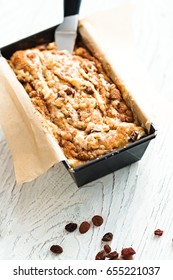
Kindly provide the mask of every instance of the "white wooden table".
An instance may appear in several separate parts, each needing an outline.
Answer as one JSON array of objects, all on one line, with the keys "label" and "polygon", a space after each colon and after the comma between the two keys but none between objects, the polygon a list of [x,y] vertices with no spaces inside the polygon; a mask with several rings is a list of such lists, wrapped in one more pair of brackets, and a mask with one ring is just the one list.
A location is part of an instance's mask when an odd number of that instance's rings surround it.
[{"label": "white wooden table", "polygon": [[[101,248],[101,238],[103,234],[110,231],[115,235],[111,246],[118,251],[123,247],[133,247],[136,252],[135,259],[162,260],[173,259],[173,148],[172,144],[173,134],[173,84],[172,80],[173,74],[173,15],[172,0],[129,0],[136,8],[134,15],[134,35],[136,51],[152,80],[156,90],[156,95],[151,97],[154,102],[152,108],[157,121],[158,134],[155,140],[152,140],[141,161],[131,165],[95,181],[81,188],[77,188],[69,174],[62,164],[52,167],[48,172],[32,182],[16,185],[11,155],[2,130],[0,128],[0,259],[18,259],[29,260],[33,259],[92,260]],[[55,6],[59,0],[50,1],[42,0],[28,1],[28,9],[32,11],[30,16],[26,16],[26,4],[23,8],[24,0],[8,1],[0,0],[0,46],[4,45],[26,34],[31,34],[41,28],[40,21],[44,17],[43,29],[58,23]],[[69,234],[64,230],[64,226],[71,221],[79,223],[85,220],[90,220],[94,214],[103,215],[104,223],[100,228],[91,228],[86,234],[82,235],[77,231]],[[93,1],[85,0],[80,14],[89,13],[95,10],[97,6],[101,9],[108,7],[108,2],[112,6],[124,1],[104,1],[99,0]],[[64,251],[60,256],[54,256],[49,249],[52,244],[58,244],[62,246]],[[161,237],[154,236],[154,231],[157,227],[165,231]],[[47,10],[51,15],[46,15]]]}]

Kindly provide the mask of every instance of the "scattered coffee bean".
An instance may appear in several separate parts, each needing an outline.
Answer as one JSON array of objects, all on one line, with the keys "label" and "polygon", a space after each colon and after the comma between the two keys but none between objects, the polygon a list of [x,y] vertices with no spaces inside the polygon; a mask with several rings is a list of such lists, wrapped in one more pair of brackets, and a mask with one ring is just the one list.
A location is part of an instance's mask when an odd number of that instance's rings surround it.
[{"label": "scattered coffee bean", "polygon": [[134,254],[136,254],[135,250],[131,247],[127,248],[123,248],[121,252],[121,257],[122,255],[123,259],[130,260]]},{"label": "scattered coffee bean", "polygon": [[63,251],[62,247],[59,245],[52,245],[50,248],[51,251],[55,254],[61,254]]},{"label": "scattered coffee bean", "polygon": [[95,257],[95,260],[105,260],[106,256],[106,254],[105,250],[101,250],[100,253],[99,251]]},{"label": "scattered coffee bean", "polygon": [[97,215],[95,215],[94,217],[93,215],[92,221],[95,226],[101,226],[103,223],[103,218],[101,216]]},{"label": "scattered coffee bean", "polygon": [[158,236],[162,236],[163,234],[163,230],[157,229],[154,231],[154,234]]},{"label": "scattered coffee bean", "polygon": [[111,247],[107,244],[104,245],[104,250],[106,253],[110,253],[111,251]]},{"label": "scattered coffee bean", "polygon": [[89,229],[90,227],[90,223],[86,221],[85,221],[81,223],[79,227],[79,232],[82,234],[86,233]]},{"label": "scattered coffee bean", "polygon": [[113,234],[110,232],[106,233],[102,238],[102,241],[107,241],[105,242],[112,241],[113,237]]},{"label": "scattered coffee bean", "polygon": [[76,223],[72,223],[72,222],[68,224],[65,226],[66,231],[71,232],[75,231],[77,227],[77,224]]}]

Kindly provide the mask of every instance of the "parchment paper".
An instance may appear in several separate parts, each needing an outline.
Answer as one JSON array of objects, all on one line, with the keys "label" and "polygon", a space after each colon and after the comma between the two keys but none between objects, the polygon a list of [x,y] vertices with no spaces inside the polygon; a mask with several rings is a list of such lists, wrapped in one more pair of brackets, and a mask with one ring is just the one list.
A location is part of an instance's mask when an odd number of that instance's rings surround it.
[{"label": "parchment paper", "polygon": [[[65,158],[55,139],[47,131],[44,120],[34,108],[30,100],[22,86],[17,80],[13,72],[4,58],[0,56],[0,120],[12,154],[16,178],[17,183],[26,182],[34,179],[48,170],[52,166]],[[104,62],[107,61],[107,66],[111,66],[113,78],[116,79],[117,75],[122,79],[137,100],[143,96],[148,88],[147,80],[145,75],[139,71],[139,66],[135,59],[132,46],[132,36],[133,32],[132,25],[132,7],[125,5],[110,11],[102,12],[81,20],[79,25],[79,29],[87,42],[95,52],[98,57],[101,53],[100,57]],[[141,116],[141,120],[147,127],[150,123],[147,118],[141,111],[141,109],[136,105]],[[144,104],[148,104],[147,100],[142,99],[142,103],[145,112],[149,107]]]},{"label": "parchment paper", "polygon": [[1,99],[0,108],[0,121],[10,148],[12,154],[17,183],[26,182],[34,179],[38,176],[43,173],[56,163],[66,158],[65,157],[62,152],[56,141],[47,130],[45,121],[34,108],[22,85],[18,81],[14,73],[11,69],[6,60],[2,57],[0,57],[0,101]]}]

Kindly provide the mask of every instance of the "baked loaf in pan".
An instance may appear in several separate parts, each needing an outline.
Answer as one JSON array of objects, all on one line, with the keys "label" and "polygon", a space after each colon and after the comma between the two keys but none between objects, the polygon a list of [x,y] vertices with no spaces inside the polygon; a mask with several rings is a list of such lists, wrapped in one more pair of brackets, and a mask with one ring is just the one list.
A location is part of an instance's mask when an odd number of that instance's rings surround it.
[{"label": "baked loaf in pan", "polygon": [[146,135],[145,129],[140,124],[134,115],[132,109],[128,107],[120,91],[114,82],[109,77],[104,70],[100,62],[84,47],[76,47],[72,55],[66,51],[58,51],[54,42],[44,46],[40,46],[30,49],[16,51],[8,61],[15,73],[17,78],[22,84],[36,109],[39,111],[46,121],[48,128],[57,140],[65,155],[71,167],[75,167],[124,147]]}]

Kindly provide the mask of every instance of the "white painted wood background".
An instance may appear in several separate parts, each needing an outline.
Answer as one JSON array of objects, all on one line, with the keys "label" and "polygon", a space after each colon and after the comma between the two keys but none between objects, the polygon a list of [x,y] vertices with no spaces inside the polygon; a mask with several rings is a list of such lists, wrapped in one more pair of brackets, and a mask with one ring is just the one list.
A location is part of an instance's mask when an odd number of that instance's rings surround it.
[{"label": "white painted wood background", "polygon": [[[101,248],[101,238],[105,232],[111,231],[114,235],[111,247],[120,251],[122,247],[132,246],[136,251],[135,259],[162,260],[173,260],[173,148],[172,144],[173,134],[173,81],[173,7],[172,0],[126,0],[126,2],[133,3],[136,9],[134,15],[134,36],[136,52],[150,76],[157,92],[151,96],[152,109],[157,121],[158,135],[154,141],[153,139],[141,161],[104,177],[81,188],[77,187],[64,167],[60,164],[53,167],[48,172],[32,182],[16,186],[11,155],[2,130],[0,128],[0,259],[19,259],[27,260],[34,259],[49,260],[53,259],[90,260],[94,259],[96,254]],[[0,0],[0,47],[18,39],[24,35],[28,35],[56,24],[61,13],[56,7],[59,0],[34,0],[26,1],[14,0]],[[69,234],[64,231],[64,226],[71,221],[81,222],[89,219],[96,214],[101,214],[104,218],[104,224],[99,228],[93,228],[83,235],[76,232]],[[90,13],[97,9],[103,9],[125,1],[83,0],[83,5],[81,9],[81,14]],[[59,244],[63,247],[64,251],[60,256],[55,256],[48,250],[52,244]],[[153,233],[156,228],[164,230],[163,236],[156,238]]]}]

